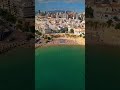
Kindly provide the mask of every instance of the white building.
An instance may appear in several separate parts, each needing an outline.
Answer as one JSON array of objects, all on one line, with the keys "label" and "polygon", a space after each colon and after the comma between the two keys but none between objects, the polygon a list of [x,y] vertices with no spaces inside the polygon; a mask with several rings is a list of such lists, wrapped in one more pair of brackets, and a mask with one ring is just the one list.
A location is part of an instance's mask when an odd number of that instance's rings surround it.
[{"label": "white building", "polygon": [[114,20],[114,17],[118,17],[120,19],[119,15],[120,17],[120,0],[107,0],[110,2],[106,3],[108,2],[105,3],[105,0],[95,0],[95,6],[93,7],[94,11],[94,16],[96,20],[100,20],[104,22],[105,21],[107,21],[111,19]]},{"label": "white building", "polygon": [[73,29],[74,31],[74,35],[78,35],[85,34],[85,30],[81,28],[75,28]]}]

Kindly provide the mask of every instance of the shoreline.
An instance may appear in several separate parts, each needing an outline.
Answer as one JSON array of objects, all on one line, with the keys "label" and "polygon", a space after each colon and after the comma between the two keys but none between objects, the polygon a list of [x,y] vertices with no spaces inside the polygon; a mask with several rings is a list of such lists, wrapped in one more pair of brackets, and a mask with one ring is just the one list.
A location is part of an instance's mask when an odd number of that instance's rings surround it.
[{"label": "shoreline", "polygon": [[35,47],[35,49],[40,48],[51,47],[56,46],[54,47],[61,46],[85,46],[85,45],[73,44],[57,44],[53,45],[46,45],[42,46],[44,45]]},{"label": "shoreline", "polygon": [[61,38],[56,38],[52,41],[47,43],[41,44],[35,44],[35,49],[38,48],[46,47],[53,46],[85,46],[85,38],[73,38],[59,37]]},{"label": "shoreline", "polygon": [[[2,46],[0,44],[0,55],[3,54],[10,52],[15,49],[18,48],[34,48],[32,43],[31,45],[27,42],[20,43],[16,42],[17,43],[12,43],[6,46],[5,45],[4,43]],[[7,42],[7,44],[8,44],[8,43]]]}]

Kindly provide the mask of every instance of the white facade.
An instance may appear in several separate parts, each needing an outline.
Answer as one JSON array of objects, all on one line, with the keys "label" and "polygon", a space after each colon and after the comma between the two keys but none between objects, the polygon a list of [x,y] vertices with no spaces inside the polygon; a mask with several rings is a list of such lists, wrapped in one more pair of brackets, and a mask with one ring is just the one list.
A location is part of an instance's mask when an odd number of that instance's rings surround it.
[{"label": "white facade", "polygon": [[85,34],[85,30],[80,28],[75,28],[73,29],[74,31],[74,35],[76,35]]}]

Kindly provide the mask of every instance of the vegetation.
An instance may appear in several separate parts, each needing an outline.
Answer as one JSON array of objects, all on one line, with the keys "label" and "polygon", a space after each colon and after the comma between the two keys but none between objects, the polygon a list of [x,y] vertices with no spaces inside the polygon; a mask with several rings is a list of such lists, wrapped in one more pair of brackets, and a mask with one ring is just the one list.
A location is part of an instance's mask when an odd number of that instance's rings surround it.
[{"label": "vegetation", "polygon": [[82,37],[82,34],[80,34],[80,37]]},{"label": "vegetation", "polygon": [[70,33],[74,33],[74,30],[72,29],[70,29]]},{"label": "vegetation", "polygon": [[43,34],[37,30],[35,30],[35,33],[41,36]]},{"label": "vegetation", "polygon": [[85,8],[86,14],[85,13],[86,16],[84,17],[89,18],[93,18],[94,17],[93,13],[94,11],[91,7],[87,7]]},{"label": "vegetation", "polygon": [[108,20],[107,23],[109,28],[112,24],[114,22],[112,20]]},{"label": "vegetation", "polygon": [[17,20],[15,16],[8,12],[7,11],[7,10],[0,9],[0,16],[4,19],[10,22],[15,24]]},{"label": "vegetation", "polygon": [[85,36],[82,37],[85,38]]},{"label": "vegetation", "polygon": [[116,16],[112,18],[116,21],[119,21],[119,18]]},{"label": "vegetation", "polygon": [[61,29],[61,33],[65,33],[68,32],[68,28],[66,27]]},{"label": "vegetation", "polygon": [[50,40],[53,38],[49,37],[46,39]]},{"label": "vegetation", "polygon": [[84,35],[85,35],[85,33],[81,33]]},{"label": "vegetation", "polygon": [[117,25],[116,23],[115,29],[119,29],[120,31],[120,23],[118,23]]}]

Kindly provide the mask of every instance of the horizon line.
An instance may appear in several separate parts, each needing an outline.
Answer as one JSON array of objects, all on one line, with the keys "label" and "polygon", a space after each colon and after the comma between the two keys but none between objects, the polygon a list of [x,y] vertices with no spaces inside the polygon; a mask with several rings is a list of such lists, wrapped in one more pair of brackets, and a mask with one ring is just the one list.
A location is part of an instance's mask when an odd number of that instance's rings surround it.
[{"label": "horizon line", "polygon": [[[77,12],[85,12],[85,10],[81,11],[75,10],[67,10],[55,9],[57,10],[64,11]],[[45,12],[54,11],[56,10],[41,10],[40,11],[44,12],[47,11]],[[39,12],[39,10],[35,10],[35,12]]]}]

